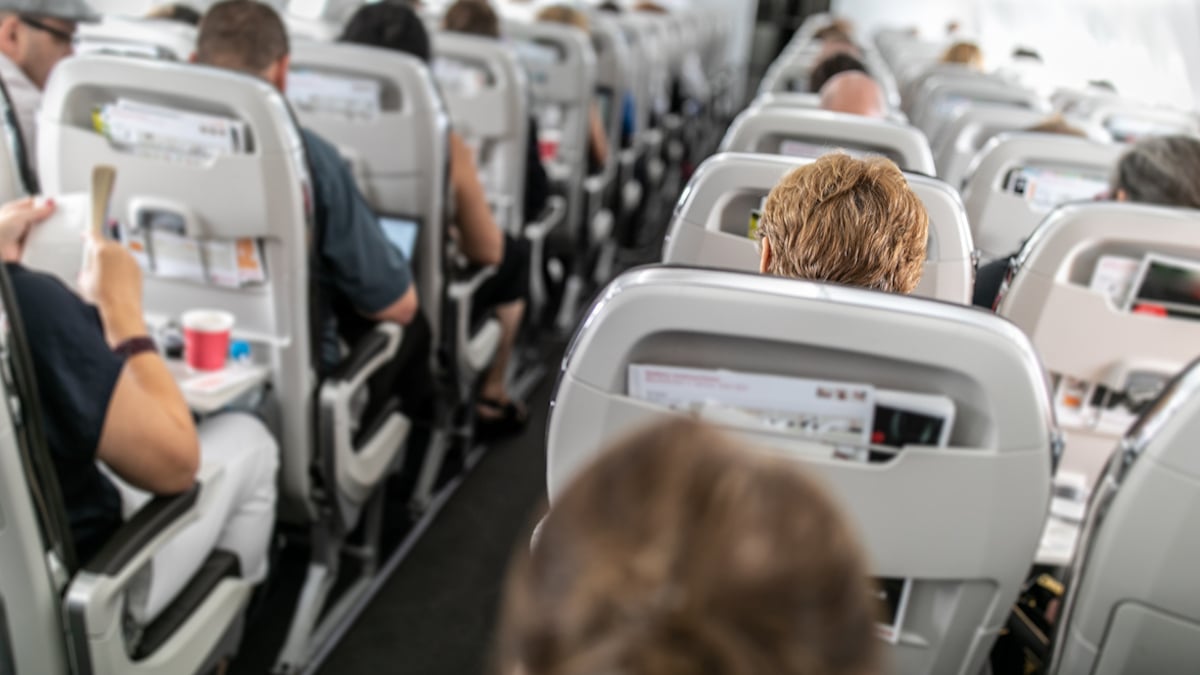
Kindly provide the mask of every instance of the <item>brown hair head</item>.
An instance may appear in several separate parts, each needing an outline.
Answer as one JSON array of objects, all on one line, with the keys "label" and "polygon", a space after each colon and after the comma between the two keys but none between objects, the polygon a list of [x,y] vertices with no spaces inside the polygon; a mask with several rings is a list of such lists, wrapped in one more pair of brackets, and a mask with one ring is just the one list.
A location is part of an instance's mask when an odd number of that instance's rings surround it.
[{"label": "brown hair head", "polygon": [[1060,114],[1055,114],[1026,129],[1027,132],[1054,134],[1086,138],[1087,134],[1081,129],[1071,124]]},{"label": "brown hair head", "polygon": [[830,153],[787,174],[769,194],[759,224],[760,237],[768,243],[772,255],[766,272],[775,275],[838,283],[898,293],[911,293],[920,281],[927,250],[928,216],[922,202],[910,189],[905,178],[893,162],[884,158],[855,159],[843,153]]},{"label": "brown hair head", "polygon": [[287,32],[280,17],[270,5],[252,0],[225,0],[210,7],[201,20],[196,46],[196,62],[258,75],[289,53],[290,47]]},{"label": "brown hair head", "polygon": [[944,63],[955,63],[965,65],[977,69],[982,70],[984,65],[982,51],[976,44],[969,42],[962,41],[952,44],[943,54],[940,60]]},{"label": "brown hair head", "polygon": [[500,635],[500,673],[532,675],[698,675],[706,673],[733,675],[865,674],[877,672],[880,658],[875,622],[877,613],[862,552],[848,523],[831,499],[793,463],[760,454],[695,421],[677,419],[631,435],[605,453],[561,495],[544,522],[534,551],[519,547],[508,581]]},{"label": "brown hair head", "polygon": [[447,9],[443,21],[443,28],[448,31],[495,38],[500,38],[500,25],[499,18],[487,0],[458,0]]},{"label": "brown hair head", "polygon": [[551,5],[540,10],[535,17],[538,21],[563,24],[575,27],[585,32],[590,31],[590,22],[586,14],[570,5]]}]

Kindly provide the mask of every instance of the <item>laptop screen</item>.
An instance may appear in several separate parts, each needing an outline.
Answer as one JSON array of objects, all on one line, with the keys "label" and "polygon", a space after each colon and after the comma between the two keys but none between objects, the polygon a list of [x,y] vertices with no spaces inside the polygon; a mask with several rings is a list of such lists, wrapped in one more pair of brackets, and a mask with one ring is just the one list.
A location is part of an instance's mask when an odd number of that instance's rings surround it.
[{"label": "laptop screen", "polygon": [[395,247],[405,256],[406,260],[412,261],[415,251],[417,237],[419,230],[419,222],[415,219],[404,216],[379,215],[378,219],[385,236],[389,241]]}]

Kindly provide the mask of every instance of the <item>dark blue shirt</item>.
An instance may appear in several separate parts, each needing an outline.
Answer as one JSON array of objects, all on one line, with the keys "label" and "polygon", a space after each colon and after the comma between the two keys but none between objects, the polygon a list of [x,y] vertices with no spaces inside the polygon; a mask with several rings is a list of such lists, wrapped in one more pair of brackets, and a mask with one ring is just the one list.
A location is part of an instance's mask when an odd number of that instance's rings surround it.
[{"label": "dark blue shirt", "polygon": [[56,470],[79,561],[86,563],[121,525],[121,502],[117,489],[96,465],[98,446],[107,411],[124,360],[113,353],[105,339],[97,309],[85,302],[56,278],[49,275],[28,270],[17,264],[6,264],[24,326],[35,373],[48,448]]},{"label": "dark blue shirt", "polygon": [[316,228],[315,241],[319,260],[314,273],[325,297],[322,361],[329,368],[338,362],[337,323],[338,316],[345,336],[345,323],[354,320],[352,314],[369,315],[382,311],[404,296],[412,282],[410,267],[402,253],[387,240],[375,214],[358,189],[352,173],[334,146],[307,129],[301,129],[313,185]]}]

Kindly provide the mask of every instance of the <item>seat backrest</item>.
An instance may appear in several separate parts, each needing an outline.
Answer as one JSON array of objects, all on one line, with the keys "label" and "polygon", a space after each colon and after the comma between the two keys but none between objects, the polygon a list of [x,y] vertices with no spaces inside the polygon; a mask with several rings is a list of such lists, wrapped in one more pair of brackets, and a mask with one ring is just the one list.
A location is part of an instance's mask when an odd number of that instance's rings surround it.
[{"label": "seat backrest", "polygon": [[[778,156],[726,153],[707,159],[694,174],[674,213],[664,245],[663,263],[754,272],[760,268],[759,243],[748,235],[750,215],[786,173],[813,160]],[[955,191],[941,181],[916,174],[905,174],[910,187],[926,208],[930,221],[927,256],[921,282],[914,294],[960,304],[969,304],[973,285],[972,245],[965,211]]]},{"label": "seat backrest", "polygon": [[583,181],[587,174],[589,157],[588,136],[588,122],[596,85],[596,56],[588,34],[571,26],[546,22],[526,23],[505,21],[502,32],[512,41],[529,77],[533,110],[539,121],[539,132],[544,139],[551,137],[556,148],[552,159],[546,161],[548,174],[565,186],[568,207],[567,232],[579,232],[584,213]]},{"label": "seat backrest", "polygon": [[894,160],[903,170],[935,175],[935,168],[931,152],[924,135],[914,127],[887,121],[821,110],[760,108],[747,110],[738,116],[728,130],[721,144],[721,152],[742,152],[804,156],[816,156],[831,148],[842,148],[852,152],[882,155]]},{"label": "seat backrest", "polygon": [[1115,97],[1095,100],[1086,113],[1079,113],[1085,121],[1105,129],[1118,141],[1131,143],[1143,137],[1176,134],[1200,136],[1200,118],[1193,112],[1145,104]]},{"label": "seat backrest", "polygon": [[[806,92],[769,92],[771,93],[760,94],[753,99],[747,108],[790,108],[812,110],[819,110],[821,102],[818,94]],[[907,117],[897,108],[888,109],[887,119],[900,124],[907,124]]]},{"label": "seat backrest", "polygon": [[[61,495],[48,494],[33,466],[35,449],[30,442],[28,414],[40,414],[37,403],[22,395],[16,383],[17,357],[17,336],[12,329],[15,314],[19,320],[18,308],[9,305],[10,297],[3,297],[0,303],[0,410],[0,570],[0,673],[45,673],[49,675],[66,675],[69,671],[62,614],[62,590],[51,572],[62,575],[60,582],[65,583],[70,572],[63,554],[50,543],[52,536],[69,537],[70,532],[55,527],[49,509],[56,508],[61,512]],[[43,447],[43,460],[48,466],[50,459]]]},{"label": "seat backrest", "polygon": [[[304,41],[293,46],[287,94],[299,122],[336,146],[358,177],[363,194],[376,213],[416,219],[419,224],[415,271],[420,302],[434,333],[435,345],[443,334],[442,307],[446,275],[444,270],[449,120],[428,69],[419,59],[393,50],[340,43]],[[326,87],[333,95],[321,94]],[[349,90],[357,95],[346,98]]]},{"label": "seat backrest", "polygon": [[795,92],[802,93],[811,93],[809,86],[811,70],[816,66],[821,53],[821,43],[812,43],[782,53],[768,68],[763,77],[758,90],[758,94]]},{"label": "seat backrest", "polygon": [[958,190],[961,186],[969,165],[986,142],[1001,132],[1022,130],[1034,126],[1045,119],[1045,115],[1039,111],[987,104],[970,104],[960,111],[944,126],[941,135],[931,141],[939,177]]},{"label": "seat backrest", "polygon": [[1015,253],[1046,214],[1055,207],[1068,201],[1092,200],[1107,189],[1109,177],[1123,150],[1122,146],[1062,135],[1026,133],[1005,133],[992,138],[977,155],[969,171],[962,194],[975,244],[982,259],[989,260]]},{"label": "seat backrest", "polygon": [[1021,88],[1011,83],[993,76],[978,74],[964,75],[936,75],[925,80],[917,89],[915,95],[915,104],[908,114],[913,124],[924,131],[933,143],[939,138],[943,128],[955,119],[960,110],[973,104],[986,104],[1049,113],[1049,104],[1034,91]]},{"label": "seat backrest", "polygon": [[[600,111],[607,139],[616,146],[622,136],[623,98],[633,87],[631,51],[618,25],[606,17],[594,17],[591,23],[591,38],[596,55],[597,75],[595,99]],[[609,180],[615,178],[618,168],[618,153],[610,152],[601,173]]]},{"label": "seat backrest", "polygon": [[1195,362],[1173,380],[1160,398],[1125,437],[1112,456],[1100,487],[1090,502],[1054,644],[1053,673],[1159,673],[1192,671],[1200,656],[1200,596],[1196,592],[1195,571],[1200,564],[1200,541],[1194,535],[1194,524],[1200,516],[1200,455],[1196,451],[1196,440],[1200,435],[1200,363]]},{"label": "seat backrest", "polygon": [[512,50],[499,40],[451,32],[436,33],[433,43],[436,58],[433,68],[441,94],[454,128],[479,154],[480,179],[496,206],[497,219],[501,227],[514,234],[519,233],[525,222],[524,197],[529,128],[529,103],[528,82],[524,71]]},{"label": "seat backrest", "polygon": [[[996,311],[1016,324],[1032,339],[1049,371],[1058,378],[1105,389],[1112,404],[1101,411],[1090,410],[1096,396],[1084,391],[1081,404],[1060,407],[1059,418],[1069,434],[1062,467],[1095,478],[1114,445],[1134,419],[1122,397],[1130,397],[1135,402],[1200,355],[1200,321],[1132,312],[1131,296],[1137,294],[1139,266],[1144,266],[1148,255],[1163,256],[1200,265],[1200,212],[1122,203],[1079,203],[1056,208],[1035,230],[1016,260],[1017,269]],[[1114,263],[1121,263],[1127,271],[1123,274],[1111,272]]]},{"label": "seat backrest", "polygon": [[78,26],[75,52],[80,55],[97,54],[110,54],[170,60],[187,62],[194,51],[197,32],[195,28],[182,22],[157,19],[141,19],[107,16],[97,23],[82,23]]},{"label": "seat backrest", "polygon": [[[311,510],[309,486],[313,440],[310,403],[315,384],[309,312],[308,195],[311,191],[303,146],[284,98],[265,81],[220,69],[114,56],[94,56],[67,60],[56,67],[45,91],[39,125],[39,169],[42,188],[50,195],[90,190],[92,166],[107,163],[118,169],[110,212],[152,255],[154,272],[144,275],[144,309],[151,317],[178,319],[181,309],[209,307],[224,309],[235,315],[234,337],[250,341],[254,360],[270,367],[271,388],[281,403],[281,427],[275,430],[281,446],[281,512],[296,518],[299,509]],[[199,153],[194,147],[151,151],[107,137],[94,126],[97,111],[112,110],[117,101],[160,106],[173,111],[214,116],[235,129],[219,137],[233,139],[237,147]],[[242,282],[243,257],[258,250],[263,280]],[[234,267],[236,280],[217,283],[222,269],[213,264],[219,259]],[[171,247],[169,257],[155,242]]]},{"label": "seat backrest", "polygon": [[[570,345],[553,399],[547,434],[547,486],[551,504],[606,444],[650,420],[695,411],[758,445],[803,462],[830,487],[857,526],[878,577],[913,581],[889,659],[893,673],[964,673],[978,672],[1004,623],[1036,549],[1049,505],[1053,427],[1045,381],[1030,342],[1008,323],[980,310],[850,288],[735,272],[658,267],[629,271],[604,289]],[[841,388],[882,389],[943,396],[955,413],[945,447],[910,444],[886,462],[835,459],[830,440],[772,425],[760,416],[777,418],[776,411],[756,409],[764,399],[790,407],[781,413],[809,419],[821,398]],[[689,402],[688,376],[658,378],[653,368],[702,369],[699,379],[711,383],[733,372],[821,380],[802,397],[748,388],[747,399],[726,402],[741,409]],[[864,408],[841,427],[873,437],[874,408],[862,398],[847,391],[843,400],[861,400]],[[652,371],[640,379],[629,366],[646,366]],[[707,390],[720,404],[720,382]],[[683,389],[658,388],[663,381],[679,383]],[[649,399],[659,391],[676,400]],[[640,385],[655,390],[638,395]],[[1011,500],[1013,489],[1024,498]]]}]

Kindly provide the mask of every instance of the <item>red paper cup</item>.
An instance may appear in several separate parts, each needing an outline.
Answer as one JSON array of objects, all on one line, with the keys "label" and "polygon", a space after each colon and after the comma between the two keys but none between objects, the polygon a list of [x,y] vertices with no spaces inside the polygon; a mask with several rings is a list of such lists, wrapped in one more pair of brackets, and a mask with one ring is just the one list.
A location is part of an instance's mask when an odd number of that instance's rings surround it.
[{"label": "red paper cup", "polygon": [[184,341],[184,358],[187,365],[194,370],[203,371],[214,371],[224,368],[229,349],[230,335],[234,322],[234,315],[223,311],[202,309],[185,312],[181,319]]},{"label": "red paper cup", "polygon": [[538,144],[540,159],[544,162],[553,162],[557,157],[558,151],[561,139],[560,134],[550,129],[539,134]]}]

